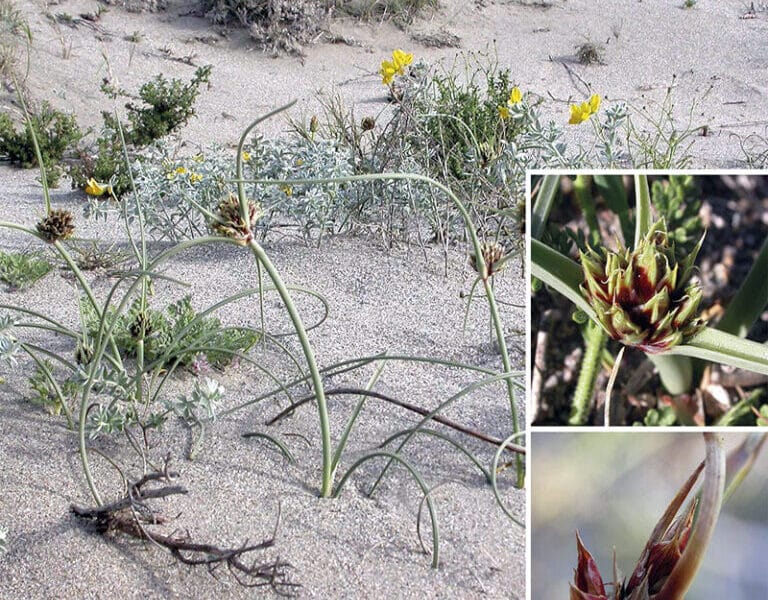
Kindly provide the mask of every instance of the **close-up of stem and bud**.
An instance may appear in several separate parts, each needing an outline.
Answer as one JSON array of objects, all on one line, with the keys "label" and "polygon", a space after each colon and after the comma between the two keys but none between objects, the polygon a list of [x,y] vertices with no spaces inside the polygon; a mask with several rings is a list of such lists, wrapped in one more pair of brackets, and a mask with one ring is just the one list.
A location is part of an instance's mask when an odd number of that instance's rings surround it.
[{"label": "close-up of stem and bud", "polygon": [[[763,497],[767,464],[761,452],[767,434],[695,433],[688,434],[627,432],[622,434],[564,433],[533,433],[534,473],[545,473],[533,484],[531,500],[532,552],[532,598],[568,598],[572,600],[682,600],[688,597],[700,600],[728,598],[733,600],[760,597],[768,590],[763,574],[745,575],[753,561],[749,556],[759,551],[768,521]],[[563,548],[563,537],[575,541]],[[730,588],[733,594],[721,595]]]},{"label": "close-up of stem and bud", "polygon": [[[613,567],[614,578],[611,595],[607,595],[604,582],[593,558],[576,532],[578,562],[573,582],[570,587],[570,600],[681,600],[693,581],[715,527],[721,507],[724,492],[726,460],[722,436],[714,433],[705,433],[706,459],[694,471],[669,504],[650,536],[630,577],[622,582],[617,581],[617,567]],[[676,516],[703,470],[704,478],[700,494],[701,503],[695,495],[680,516]]]}]

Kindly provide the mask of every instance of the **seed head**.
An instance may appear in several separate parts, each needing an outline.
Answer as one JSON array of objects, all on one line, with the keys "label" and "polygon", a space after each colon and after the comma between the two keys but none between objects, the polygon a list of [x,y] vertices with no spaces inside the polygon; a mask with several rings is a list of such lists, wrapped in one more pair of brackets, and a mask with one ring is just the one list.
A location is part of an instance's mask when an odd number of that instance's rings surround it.
[{"label": "seed head", "polygon": [[36,229],[47,242],[51,243],[68,238],[74,233],[74,218],[71,212],[63,209],[54,209],[49,212],[47,216],[37,223]]},{"label": "seed head", "polygon": [[[490,277],[502,270],[504,266],[505,250],[503,246],[497,242],[483,242],[481,245],[481,254],[483,262],[485,263],[487,276]],[[469,257],[469,262],[473,269],[478,273],[482,272],[475,253],[471,253]]]},{"label": "seed head", "polygon": [[655,223],[633,251],[620,247],[616,252],[605,250],[597,251],[591,248],[579,254],[585,279],[579,288],[595,310],[597,319],[608,334],[614,339],[652,354],[662,352],[696,334],[703,326],[703,321],[695,316],[703,293],[698,284],[690,282],[694,261],[704,237],[686,258],[679,263],[675,261],[674,246],[670,243],[663,219]]},{"label": "seed head", "polygon": [[235,240],[241,245],[246,245],[253,237],[253,229],[258,219],[264,214],[259,204],[249,199],[247,205],[248,211],[247,220],[242,219],[240,203],[238,197],[231,193],[226,199],[221,201],[218,208],[218,219],[210,225],[212,230],[221,235]]}]

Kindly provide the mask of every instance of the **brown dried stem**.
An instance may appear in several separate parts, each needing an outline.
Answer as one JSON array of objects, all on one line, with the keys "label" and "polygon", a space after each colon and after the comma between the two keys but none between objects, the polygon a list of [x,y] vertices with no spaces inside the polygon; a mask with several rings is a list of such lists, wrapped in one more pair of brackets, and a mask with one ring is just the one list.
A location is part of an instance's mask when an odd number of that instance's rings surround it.
[{"label": "brown dried stem", "polygon": [[[222,548],[214,545],[194,542],[188,532],[181,533],[177,531],[167,535],[149,530],[146,526],[161,524],[167,521],[147,504],[147,500],[188,493],[184,487],[168,483],[178,474],[168,471],[167,467],[161,472],[150,473],[130,485],[126,496],[114,502],[96,507],[84,507],[72,503],[71,512],[79,518],[91,521],[99,533],[120,532],[135,538],[146,540],[169,551],[180,562],[191,566],[205,565],[213,576],[220,565],[225,565],[238,583],[244,587],[270,587],[279,595],[292,596],[299,586],[288,579],[285,569],[291,565],[280,560],[264,563],[246,563],[245,555],[255,551],[273,547],[275,536],[260,543],[249,545],[247,541],[235,548]],[[146,484],[159,481],[166,482],[162,487],[143,489]]]}]

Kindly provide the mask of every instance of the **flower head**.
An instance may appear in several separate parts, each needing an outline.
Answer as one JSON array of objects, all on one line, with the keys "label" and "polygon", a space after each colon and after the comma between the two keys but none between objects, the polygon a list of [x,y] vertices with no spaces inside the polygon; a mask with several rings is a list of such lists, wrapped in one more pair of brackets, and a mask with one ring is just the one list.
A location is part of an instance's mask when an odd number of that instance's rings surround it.
[{"label": "flower head", "polygon": [[578,104],[574,104],[570,106],[570,115],[569,124],[576,125],[588,120],[592,115],[598,112],[601,102],[601,97],[597,94],[593,94],[588,101]]},{"label": "flower head", "polygon": [[242,160],[245,162],[247,162],[251,160],[251,154],[247,151],[243,151],[242,154]]},{"label": "flower head", "polygon": [[385,60],[386,61],[382,61],[379,73],[382,77],[382,82],[385,86],[391,84],[397,71],[397,69],[393,63]]},{"label": "flower head", "polygon": [[500,119],[504,120],[509,118],[510,116],[510,111],[508,107],[506,106],[499,106],[498,109],[498,114]]},{"label": "flower head", "polygon": [[405,74],[405,67],[409,65],[413,62],[413,53],[407,53],[399,49],[395,49],[392,54],[392,61],[382,61],[379,73],[381,74],[383,85],[389,85],[393,80],[395,75],[401,75]]},{"label": "flower head", "polygon": [[574,581],[570,586],[570,600],[654,600],[664,587],[670,575],[677,565],[686,549],[691,533],[693,517],[697,507],[697,499],[692,500],[680,516],[675,518],[692,489],[705,465],[703,461],[682,486],[667,507],[650,536],[631,576],[623,581],[618,581],[618,571],[614,563],[614,581],[610,584],[613,589],[608,593],[595,561],[584,545],[577,531],[577,567],[574,574]]},{"label": "flower head", "polygon": [[[487,277],[491,277],[502,270],[504,266],[505,250],[503,246],[497,242],[483,242],[481,245],[481,257],[484,264],[485,264]],[[471,266],[478,274],[482,273],[481,267],[478,261],[475,253],[470,253],[469,260]]]},{"label": "flower head", "polygon": [[189,176],[189,182],[193,184],[201,182],[203,179],[203,175],[199,173],[193,172],[191,172]]},{"label": "flower head", "polygon": [[603,249],[600,253],[591,248],[579,254],[585,278],[580,287],[582,293],[592,306],[601,325],[612,338],[628,345],[637,347],[647,353],[660,353],[696,334],[704,325],[695,315],[702,296],[701,287],[689,281],[693,271],[693,263],[703,240],[701,239],[691,254],[678,264],[675,259],[674,247],[670,243],[663,219],[655,223],[633,251],[622,247],[615,252]]},{"label": "flower head", "polygon": [[518,86],[512,87],[508,101],[508,105],[512,106],[517,104],[522,101],[522,93]]},{"label": "flower head", "polygon": [[251,200],[247,200],[247,213],[246,218],[242,217],[240,202],[236,195],[230,194],[227,198],[221,201],[218,208],[219,212],[216,221],[212,222],[210,226],[213,231],[223,236],[236,240],[238,244],[245,245],[253,239],[253,228],[263,212],[259,204]]},{"label": "flower head", "polygon": [[74,217],[71,212],[63,209],[53,209],[36,226],[38,232],[47,242],[51,243],[68,238],[74,233]]},{"label": "flower head", "polygon": [[85,189],[86,194],[97,197],[101,196],[105,193],[111,193],[111,186],[107,185],[103,185],[97,182],[94,178],[90,178],[87,182]]}]

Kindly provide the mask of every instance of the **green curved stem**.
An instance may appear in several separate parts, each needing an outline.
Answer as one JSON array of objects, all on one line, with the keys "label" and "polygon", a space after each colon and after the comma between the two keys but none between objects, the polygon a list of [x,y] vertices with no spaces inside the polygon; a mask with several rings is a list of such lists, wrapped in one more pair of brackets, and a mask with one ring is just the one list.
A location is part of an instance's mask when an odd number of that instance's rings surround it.
[{"label": "green curved stem", "polygon": [[431,521],[433,538],[433,552],[432,567],[437,569],[439,562],[439,529],[435,509],[429,493],[429,489],[417,471],[411,464],[398,454],[384,451],[375,451],[364,456],[356,461],[347,471],[338,484],[334,497],[338,497],[345,483],[356,469],[365,462],[372,459],[380,457],[388,458],[390,463],[394,461],[398,462],[405,467],[416,481],[425,496]]},{"label": "green curved stem", "polygon": [[650,192],[646,174],[636,174],[634,178],[635,183],[636,207],[636,225],[634,243],[634,249],[638,246],[640,241],[645,235],[651,227],[653,218],[651,209]]},{"label": "green curved stem", "polygon": [[703,487],[701,493],[700,506],[695,526],[684,552],[670,574],[659,593],[655,596],[655,600],[677,600],[684,597],[694,578],[702,562],[705,552],[714,532],[722,504],[726,477],[726,454],[723,447],[724,439],[722,434],[709,432],[704,434],[706,446],[706,456]]},{"label": "green curved stem", "polygon": [[277,270],[261,246],[254,240],[250,240],[248,244],[259,263],[263,265],[273,283],[285,306],[299,339],[309,369],[315,396],[317,401],[320,425],[322,449],[322,470],[321,497],[329,497],[332,492],[332,456],[333,450],[330,435],[330,426],[327,405],[322,380],[313,351],[301,318],[294,304],[289,291]]},{"label": "green curved stem", "polygon": [[392,435],[380,444],[379,447],[383,448],[390,444],[394,440],[412,433],[416,433],[438,438],[450,444],[468,458],[482,473],[488,483],[491,483],[493,479],[489,470],[485,468],[479,459],[469,450],[462,444],[449,436],[437,430],[426,429],[422,428],[417,430],[408,429],[400,431]]},{"label": "green curved stem", "polygon": [[524,436],[525,432],[519,432],[510,436],[500,444],[494,456],[492,463],[490,472],[491,476],[491,484],[495,498],[505,514],[515,523],[524,529],[526,526],[524,521],[514,516],[504,504],[498,489],[497,478],[498,463],[504,450],[511,445],[512,441],[519,437]]},{"label": "green curved stem", "polygon": [[[422,181],[444,192],[453,202],[461,215],[471,242],[475,256],[482,256],[481,245],[469,213],[465,206],[449,187],[427,176],[409,173],[386,173],[347,176],[343,177],[327,178],[273,180],[258,179],[246,180],[239,177],[236,181],[242,191],[242,183],[251,183],[265,185],[294,185],[320,183],[336,183],[362,181],[370,181],[386,179],[391,180],[405,180]],[[479,275],[483,281],[499,347],[504,373],[512,373],[512,368],[504,336],[503,325],[499,314],[486,265],[482,261],[478,261]],[[507,379],[506,383],[514,433],[519,432],[519,424],[513,384],[511,379]],[[517,463],[518,481],[522,484],[524,476],[524,466],[521,461]],[[244,205],[242,214],[247,214]],[[240,198],[243,205],[244,198]]]}]

